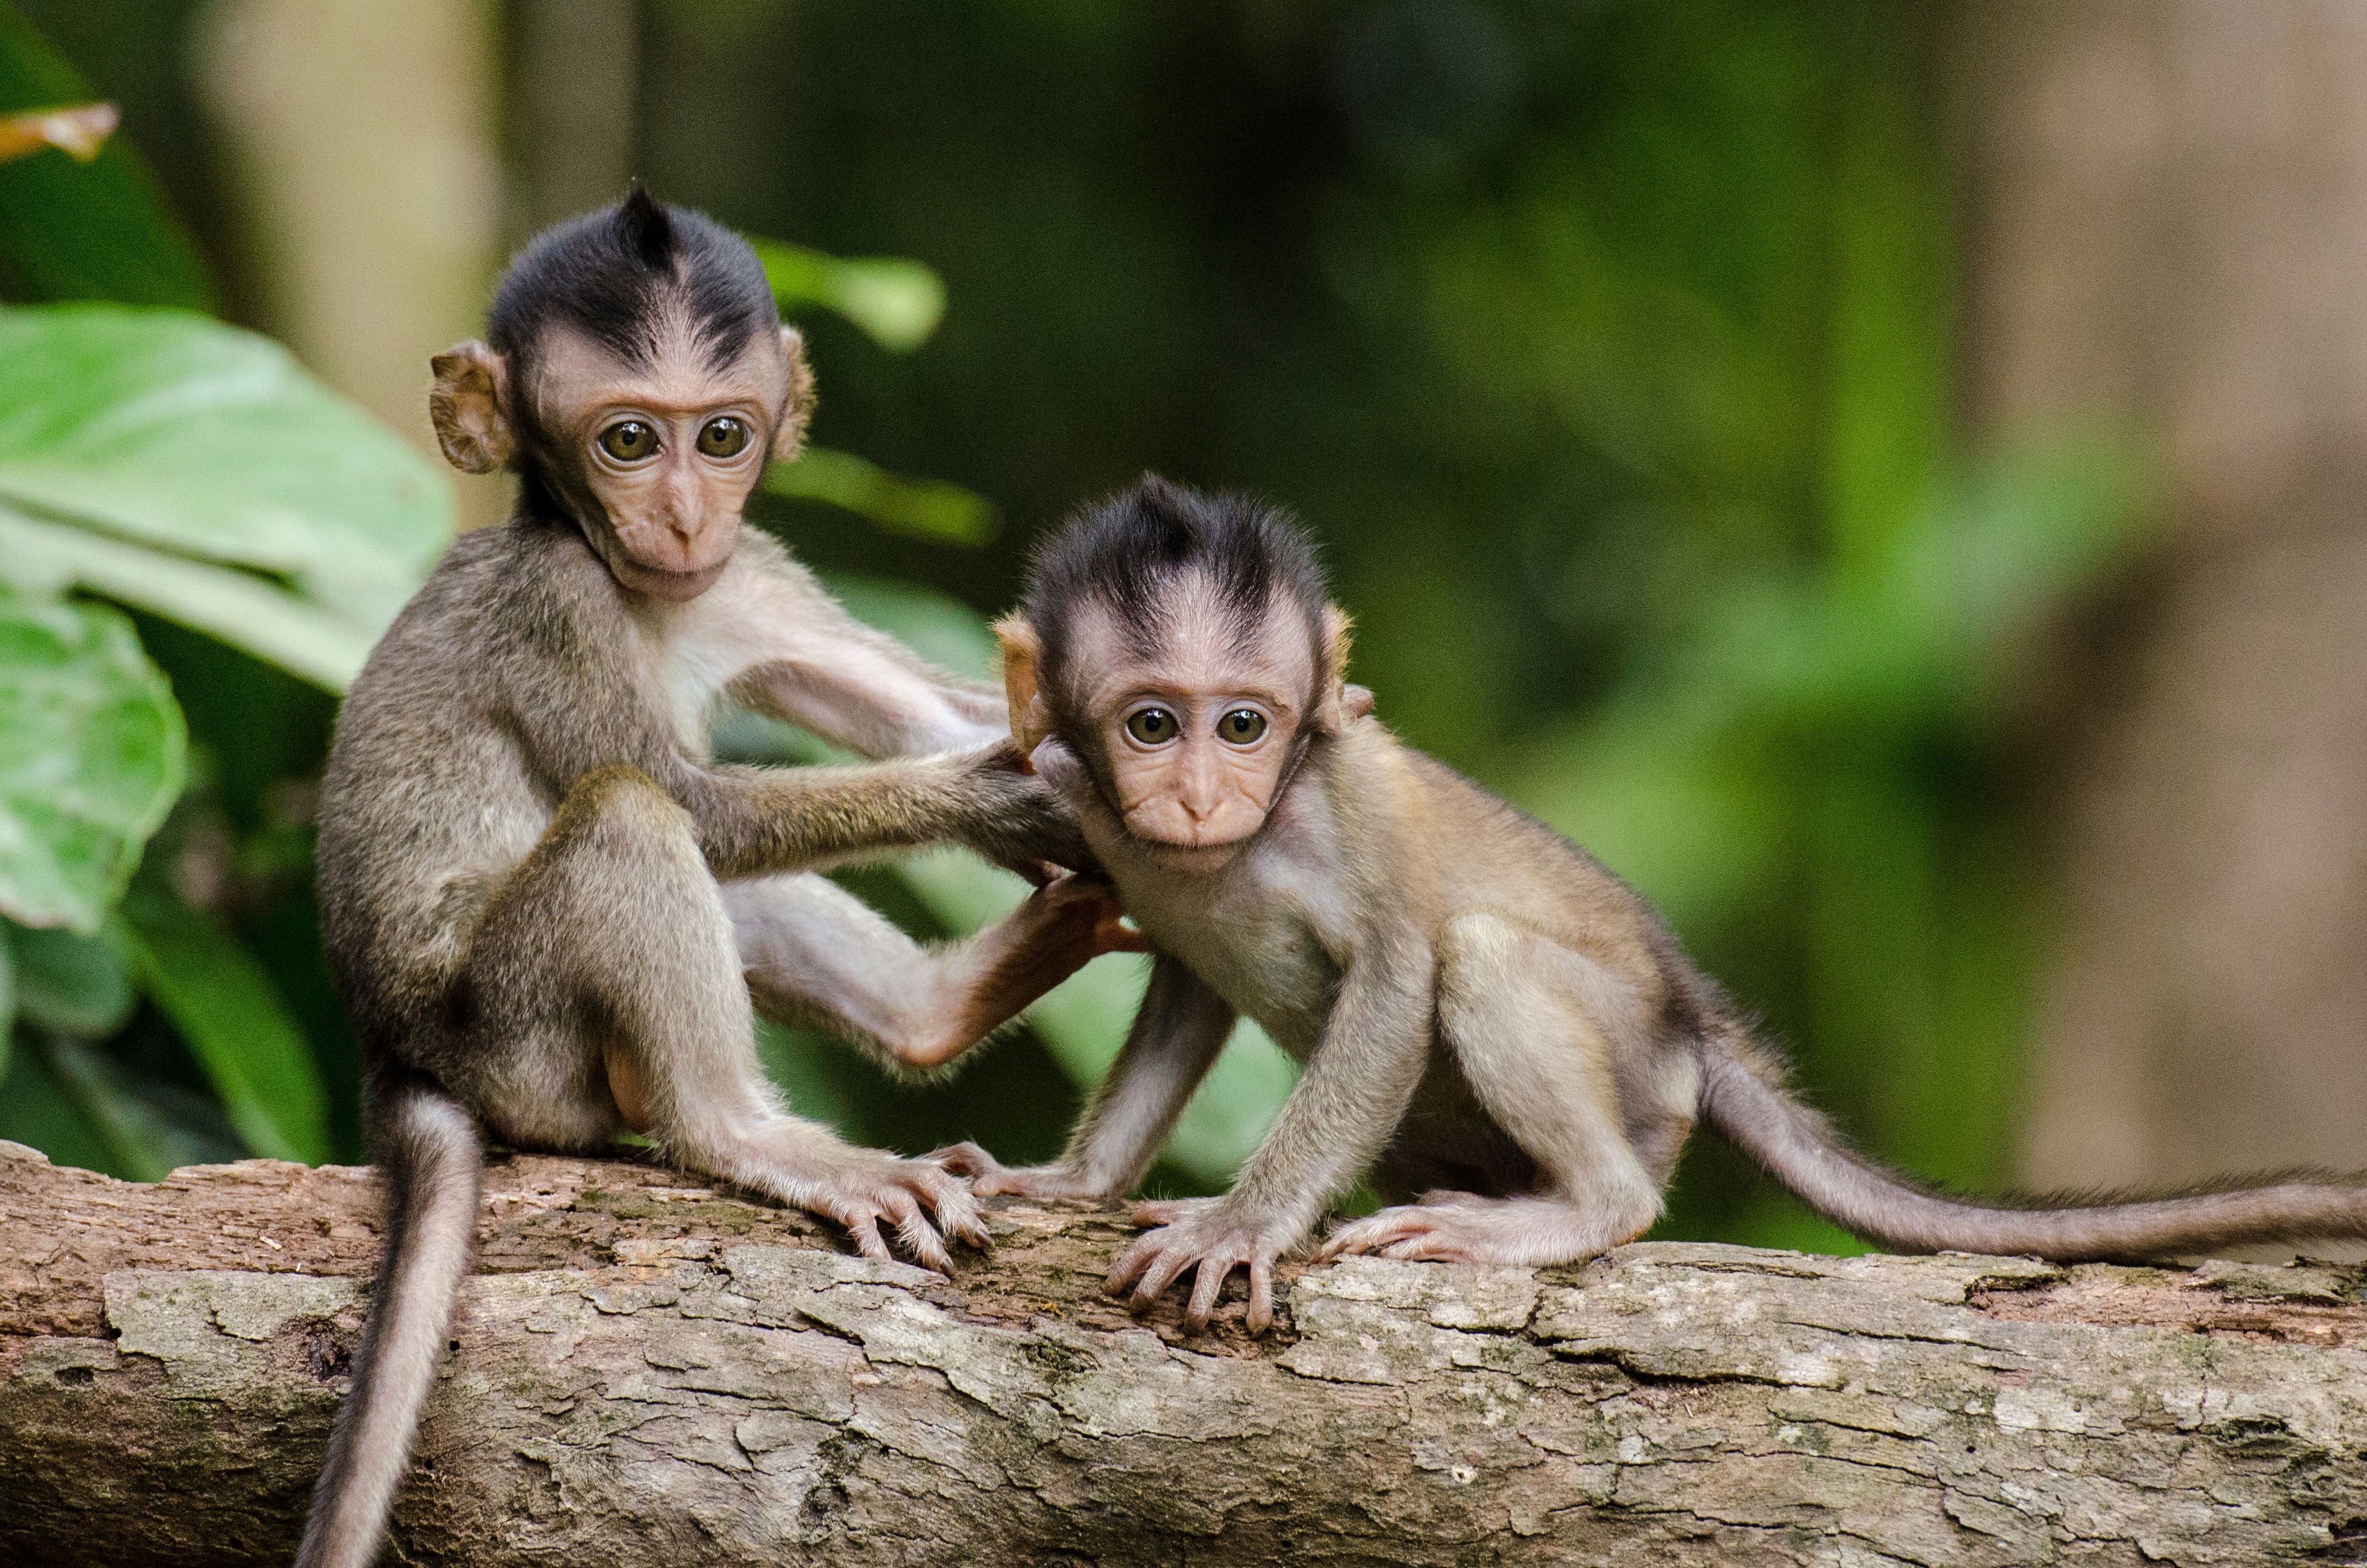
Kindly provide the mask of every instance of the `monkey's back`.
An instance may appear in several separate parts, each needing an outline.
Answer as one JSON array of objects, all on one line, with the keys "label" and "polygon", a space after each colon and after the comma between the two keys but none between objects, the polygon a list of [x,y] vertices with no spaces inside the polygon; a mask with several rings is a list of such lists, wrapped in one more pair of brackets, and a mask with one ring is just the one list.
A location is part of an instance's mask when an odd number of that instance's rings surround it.
[{"label": "monkey's back", "polygon": [[341,708],[323,786],[317,864],[325,947],[366,1042],[377,1052],[435,1027],[478,911],[494,881],[528,851],[545,827],[565,782],[541,776],[522,738],[533,724],[519,704],[570,619],[568,598],[586,586],[570,554],[598,570],[588,550],[547,523],[516,520],[459,537],[375,648]]}]

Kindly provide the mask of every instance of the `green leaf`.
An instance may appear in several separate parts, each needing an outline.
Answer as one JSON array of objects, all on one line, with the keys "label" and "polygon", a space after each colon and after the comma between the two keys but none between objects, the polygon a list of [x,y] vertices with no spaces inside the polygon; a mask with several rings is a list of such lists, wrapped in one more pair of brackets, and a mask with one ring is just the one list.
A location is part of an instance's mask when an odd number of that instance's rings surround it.
[{"label": "green leaf", "polygon": [[891,634],[941,669],[974,678],[999,680],[1000,648],[986,619],[971,608],[941,593],[908,584],[851,573],[820,573],[826,588],[855,619]]},{"label": "green leaf", "polygon": [[0,1082],[5,1082],[8,1073],[15,1024],[17,1014],[17,991],[14,959],[10,945],[6,939],[0,939]]},{"label": "green leaf", "polygon": [[40,1051],[66,1098],[96,1131],[110,1155],[106,1168],[128,1180],[155,1181],[186,1165],[219,1163],[240,1158],[240,1151],[218,1108],[188,1090],[140,1074],[90,1045],[61,1035],[42,1040]]},{"label": "green leaf", "polygon": [[128,1021],[136,1001],[128,969],[116,947],[102,937],[80,935],[64,929],[29,927],[12,924],[6,926],[7,944],[15,970],[17,1007],[27,1022],[56,1031],[98,1038],[112,1035]]},{"label": "green leaf", "polygon": [[328,1155],[326,1097],[308,1043],[270,979],[250,955],[205,915],[175,899],[152,894],[144,888],[127,902],[118,934],[141,987],[189,1044],[238,1132],[251,1150],[263,1156],[319,1164]]},{"label": "green leaf", "polygon": [[184,722],[163,676],[148,660],[126,618],[103,607],[41,601],[0,589],[0,913],[25,924],[96,932],[103,914],[126,887],[145,840],[164,820],[183,778],[187,741]]},{"label": "green leaf", "polygon": [[1001,528],[1000,512],[990,500],[956,484],[894,474],[858,456],[838,450],[809,447],[792,462],[768,464],[762,482],[764,493],[784,498],[824,502],[858,514],[886,531],[971,548],[990,541]]},{"label": "green leaf", "polygon": [[[212,284],[192,242],[170,211],[154,176],[119,134],[91,162],[80,165],[58,151],[40,153],[0,165],[0,256],[13,294],[33,300],[97,300],[204,310],[212,305]],[[0,114],[74,104],[94,97],[88,83],[14,8],[0,4]]]},{"label": "green leaf", "polygon": [[0,578],[20,589],[51,595],[75,588],[142,608],[222,641],[333,692],[343,692],[360,671],[380,629],[290,592],[259,575],[153,550],[65,524],[42,521],[0,505]]},{"label": "green leaf", "polygon": [[752,238],[783,313],[792,313],[805,305],[819,305],[836,311],[890,352],[908,352],[926,341],[942,320],[946,301],[946,287],[935,272],[921,262],[896,258],[836,258],[810,248],[771,239]]},{"label": "green leaf", "polygon": [[454,517],[450,490],[420,453],[312,379],[270,340],[190,314],[94,305],[0,310],[0,360],[11,372],[0,384],[0,501],[170,552],[258,569],[290,580],[299,592],[375,632],[391,619],[448,540]]}]

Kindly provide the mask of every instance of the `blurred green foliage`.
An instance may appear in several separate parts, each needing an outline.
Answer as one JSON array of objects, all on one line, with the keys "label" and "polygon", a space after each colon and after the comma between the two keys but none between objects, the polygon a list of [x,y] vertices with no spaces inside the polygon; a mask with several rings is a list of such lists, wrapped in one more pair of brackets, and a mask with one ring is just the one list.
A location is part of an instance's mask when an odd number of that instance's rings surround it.
[{"label": "blurred green foliage", "polygon": [[[1991,1184],[2007,1174],[2033,903],[2019,750],[2049,621],[2127,547],[2133,479],[2108,447],[1976,453],[1951,436],[1949,187],[1922,10],[1896,0],[1240,0],[944,6],[915,0],[644,0],[639,165],[655,190],[754,233],[795,233],[870,263],[768,243],[763,254],[821,375],[818,460],[772,472],[759,511],[858,611],[952,665],[981,667],[984,616],[1010,601],[1032,536],[1145,468],[1284,499],[1316,525],[1357,629],[1356,672],[1400,733],[1583,840],[1665,907],[1697,956],[1795,1049],[1808,1090],[1871,1148],[1937,1179]],[[242,1149],[353,1156],[356,1052],[318,951],[305,824],[332,710],[328,655],[261,642],[319,614],[364,613],[299,553],[265,554],[226,513],[189,535],[89,497],[18,500],[10,411],[0,405],[0,501],[75,538],[0,549],[50,572],[28,591],[122,630],[73,590],[121,604],[187,720],[190,779],[101,937],[15,928],[8,949],[20,1048],[0,1093],[0,1133],[128,1175]],[[802,1105],[862,1140],[912,1149],[973,1135],[1013,1160],[1048,1155],[1116,1043],[1139,971],[1111,958],[948,1085],[894,1085],[844,1051],[768,1031],[765,1056]],[[130,139],[190,118],[153,70],[187,6],[27,0],[112,92],[120,68]],[[1254,1142],[1290,1074],[1270,1045],[1245,1035],[1181,1130],[1160,1186],[1208,1187]],[[1670,1231],[1779,1244],[1847,1245],[1712,1144],[1681,1173]],[[1017,896],[1008,881],[957,856],[848,880],[917,932],[960,930]],[[186,295],[46,283],[0,167],[0,284],[12,297],[196,301],[211,289],[191,269]],[[743,756],[810,757],[806,738],[739,719],[719,739]],[[207,233],[210,193],[178,136],[166,169]],[[234,575],[274,613],[229,609],[187,572]],[[123,256],[195,254],[145,194],[154,230]],[[227,1069],[215,1021],[261,1019]],[[149,192],[121,141],[94,169]],[[55,68],[4,11],[0,37]],[[24,798],[0,752],[0,813]]]}]

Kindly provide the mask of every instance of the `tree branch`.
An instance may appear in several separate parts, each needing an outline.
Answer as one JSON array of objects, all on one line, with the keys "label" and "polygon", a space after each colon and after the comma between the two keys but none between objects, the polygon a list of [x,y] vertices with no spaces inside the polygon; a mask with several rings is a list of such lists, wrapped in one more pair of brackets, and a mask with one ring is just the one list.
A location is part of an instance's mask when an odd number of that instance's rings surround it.
[{"label": "tree branch", "polygon": [[[1469,1562],[1982,1563],[2360,1561],[2367,1523],[2367,1280],[2350,1267],[2216,1265],[2188,1273],[1966,1257],[1833,1259],[1712,1245],[1638,1244],[1583,1268],[1489,1269],[1359,1260],[1293,1276],[1284,1326],[1263,1342],[1241,1335],[1237,1302],[1207,1335],[1185,1335],[1173,1310],[1138,1324],[1100,1295],[1099,1279],[1126,1228],[1106,1213],[1011,1204],[997,1210],[998,1250],[952,1278],[843,1256],[811,1222],[647,1165],[517,1156],[491,1169],[479,1260],[395,1520],[403,1562],[483,1563],[913,1562]],[[32,1564],[282,1562],[291,1551],[356,1335],[375,1244],[375,1192],[366,1171],[258,1162],[185,1170],[155,1187],[117,1183],[0,1145],[0,1555]]]}]

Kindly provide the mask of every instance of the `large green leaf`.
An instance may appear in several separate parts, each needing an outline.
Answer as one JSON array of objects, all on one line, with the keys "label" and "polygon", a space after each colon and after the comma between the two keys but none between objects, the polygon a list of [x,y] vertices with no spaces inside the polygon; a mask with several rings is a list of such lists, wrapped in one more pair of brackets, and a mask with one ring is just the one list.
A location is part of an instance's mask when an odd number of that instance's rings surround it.
[{"label": "large green leaf", "polygon": [[67,1102],[98,1138],[108,1156],[102,1167],[125,1179],[153,1182],[184,1165],[233,1161],[243,1154],[233,1132],[223,1121],[221,1108],[194,1092],[140,1073],[89,1044],[65,1036],[50,1036],[37,1041],[38,1051]]},{"label": "large green leaf", "polygon": [[181,786],[187,742],[183,718],[162,675],[147,659],[125,617],[103,607],[37,600],[0,589],[0,913],[29,926],[64,926],[91,933],[129,881],[146,838],[159,825]]},{"label": "large green leaf", "polygon": [[190,1046],[240,1135],[255,1153],[318,1164],[328,1155],[326,1097],[309,1046],[273,983],[245,949],[219,928],[208,915],[175,899],[152,894],[144,883],[126,903],[119,934],[140,984]]},{"label": "large green leaf", "polygon": [[296,594],[256,574],[161,551],[66,523],[41,520],[0,505],[0,578],[21,589],[53,594],[75,588],[142,608],[205,633],[332,691],[343,691],[357,675],[377,638],[378,626]]},{"label": "large green leaf", "polygon": [[15,969],[18,1011],[27,1022],[52,1031],[98,1038],[113,1034],[129,1019],[137,1000],[118,946],[102,936],[84,935],[60,928],[36,928],[7,923],[4,927]]},{"label": "large green leaf", "polygon": [[[409,597],[449,537],[454,515],[449,490],[422,455],[308,375],[271,341],[187,312],[74,306],[0,310],[0,360],[11,372],[0,388],[0,498],[21,510],[180,555],[260,570],[289,580],[297,591],[374,636]],[[179,619],[191,618],[186,602],[160,590],[153,607]],[[128,589],[109,588],[143,604],[153,601]]]},{"label": "large green leaf", "polygon": [[[211,304],[212,290],[203,261],[170,211],[153,176],[119,134],[90,163],[81,165],[52,150],[0,165],[0,263],[14,295],[29,300],[101,300],[203,310]],[[79,103],[94,96],[84,78],[13,8],[0,4],[0,114]]]},{"label": "large green leaf", "polygon": [[839,312],[891,352],[907,352],[926,341],[941,320],[946,304],[946,288],[934,271],[918,261],[898,258],[837,258],[810,248],[776,240],[752,239],[783,312],[816,303]]}]

